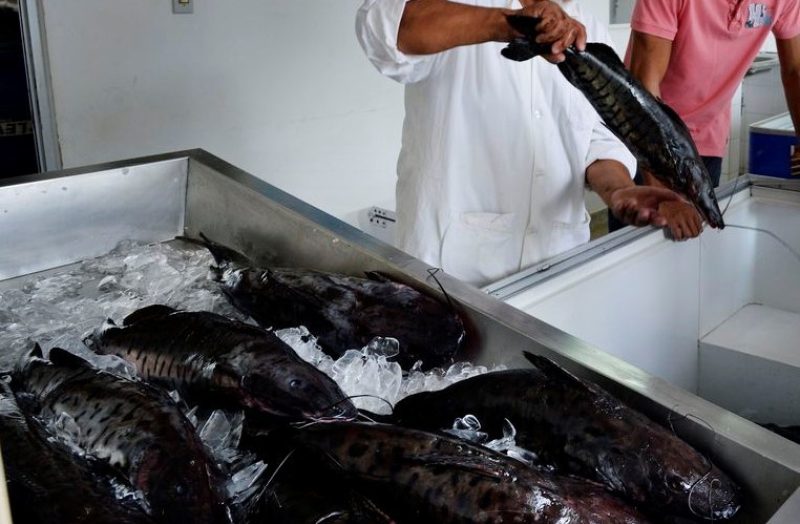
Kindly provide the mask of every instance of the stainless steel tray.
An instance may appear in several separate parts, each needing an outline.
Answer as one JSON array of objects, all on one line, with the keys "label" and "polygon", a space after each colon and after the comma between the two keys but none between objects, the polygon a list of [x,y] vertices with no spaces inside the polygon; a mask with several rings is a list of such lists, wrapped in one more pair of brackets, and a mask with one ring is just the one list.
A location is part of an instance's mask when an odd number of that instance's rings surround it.
[{"label": "stainless steel tray", "polygon": [[[375,269],[435,294],[442,294],[426,265],[200,149],[44,174],[0,181],[0,285],[13,279],[104,254],[122,240],[166,241],[180,234],[196,235],[200,231],[249,255],[276,263],[353,274]],[[578,376],[597,382],[634,407],[658,421],[681,418],[680,435],[709,456],[743,485],[747,503],[734,522],[796,523],[800,517],[800,453],[797,446],[760,427],[599,350],[500,301],[490,295],[440,272],[435,277],[458,304],[468,324],[478,363],[503,363],[511,367],[528,366],[520,354],[523,349],[551,357]]]}]

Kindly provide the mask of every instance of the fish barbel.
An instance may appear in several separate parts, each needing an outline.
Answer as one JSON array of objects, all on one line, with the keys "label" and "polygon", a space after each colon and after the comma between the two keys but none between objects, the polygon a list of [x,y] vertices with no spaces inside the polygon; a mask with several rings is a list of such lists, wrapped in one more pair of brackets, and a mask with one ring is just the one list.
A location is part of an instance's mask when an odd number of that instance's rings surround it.
[{"label": "fish barbel", "polygon": [[[686,125],[673,109],[650,93],[626,68],[613,49],[602,43],[588,43],[584,52],[571,47],[565,50],[565,60],[557,66],[567,80],[581,92],[595,109],[609,130],[623,142],[634,155],[642,167],[650,172],[667,187],[687,197],[711,227],[722,229],[724,224],[711,179]],[[509,24],[525,36],[513,42],[501,51],[504,57],[517,61],[524,61],[549,51],[549,44],[535,44],[539,18],[512,15],[507,17]]]},{"label": "fish barbel", "polygon": [[465,329],[460,317],[452,306],[421,293],[409,286],[393,281],[379,273],[367,273],[369,279],[302,269],[257,268],[242,254],[209,240],[201,234],[202,244],[210,251],[217,264],[212,270],[213,277],[234,305],[264,327],[277,329],[304,326],[315,336],[322,350],[336,359],[349,349],[361,349],[376,337],[390,337],[398,340],[400,353],[394,358],[404,369],[408,369],[421,360],[423,369],[449,365],[458,357],[465,338]]},{"label": "fish barbel", "polygon": [[383,508],[402,522],[471,523],[604,523],[631,524],[648,522],[646,518],[593,482],[569,477],[559,477],[527,467],[501,454],[453,438],[391,425],[350,422],[316,423],[288,434],[290,444],[317,454]]},{"label": "fish barbel", "polygon": [[60,418],[69,417],[75,427],[69,436],[74,445],[87,454],[104,461],[123,472],[131,486],[142,493],[153,517],[157,522],[217,524],[230,524],[229,512],[222,501],[218,470],[190,423],[167,394],[140,381],[128,379],[96,369],[80,357],[58,348],[51,348],[48,361],[43,358],[38,346],[12,375],[12,387],[17,395],[24,395],[36,409],[34,415],[52,424]]},{"label": "fish barbel", "polygon": [[155,305],[140,309],[125,318],[121,328],[110,322],[86,336],[83,343],[99,354],[116,355],[133,364],[139,375],[150,381],[176,388],[188,396],[230,399],[241,406],[276,416],[300,419],[341,417],[354,418],[357,412],[335,381],[301,358],[272,332],[212,313],[178,311],[166,306]]},{"label": "fish barbel", "polygon": [[732,480],[700,453],[668,430],[628,407],[596,385],[580,380],[544,357],[525,354],[535,368],[494,372],[464,380],[439,391],[420,393],[405,398],[395,406],[395,423],[435,431],[451,427],[455,419],[469,413],[480,419],[484,432],[499,433],[506,418],[517,428],[516,441],[518,445],[535,453],[541,461],[557,470],[592,478],[637,504],[687,517],[719,520],[734,517],[740,506],[740,490]]}]

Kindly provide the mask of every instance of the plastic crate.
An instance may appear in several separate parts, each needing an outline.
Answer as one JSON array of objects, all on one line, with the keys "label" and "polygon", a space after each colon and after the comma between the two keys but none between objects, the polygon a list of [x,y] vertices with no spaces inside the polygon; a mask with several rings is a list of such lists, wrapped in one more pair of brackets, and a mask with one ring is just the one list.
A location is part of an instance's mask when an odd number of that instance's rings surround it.
[{"label": "plastic crate", "polygon": [[753,174],[787,178],[800,178],[800,163],[792,164],[791,160],[794,150],[798,145],[794,127],[788,112],[754,123],[750,125],[749,136],[750,151],[749,156],[749,172]]}]

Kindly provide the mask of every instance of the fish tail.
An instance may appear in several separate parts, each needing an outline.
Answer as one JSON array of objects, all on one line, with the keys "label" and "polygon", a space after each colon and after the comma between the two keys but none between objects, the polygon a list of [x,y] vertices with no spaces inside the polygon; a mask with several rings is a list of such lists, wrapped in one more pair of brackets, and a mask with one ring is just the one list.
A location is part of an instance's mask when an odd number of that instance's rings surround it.
[{"label": "fish tail", "polygon": [[241,253],[233,249],[213,241],[201,232],[198,232],[200,239],[198,239],[182,236],[176,238],[203,246],[210,252],[215,261],[216,265],[211,267],[212,278],[219,281],[226,270],[253,266],[251,260]]},{"label": "fish tail", "polygon": [[508,15],[506,18],[510,26],[515,30],[523,35],[509,43],[501,52],[505,58],[516,61],[526,61],[543,54],[548,54],[552,45],[536,43],[535,39],[538,33],[536,27],[542,19],[539,18],[516,15]]}]

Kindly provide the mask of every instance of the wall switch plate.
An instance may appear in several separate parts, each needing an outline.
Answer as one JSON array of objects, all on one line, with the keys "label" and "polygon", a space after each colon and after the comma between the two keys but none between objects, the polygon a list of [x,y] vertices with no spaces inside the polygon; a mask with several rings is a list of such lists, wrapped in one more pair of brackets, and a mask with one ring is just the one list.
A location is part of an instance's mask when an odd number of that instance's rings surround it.
[{"label": "wall switch plate", "polygon": [[189,14],[193,13],[194,0],[172,0],[173,14]]}]

